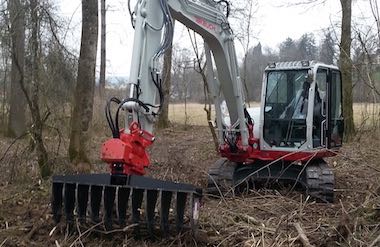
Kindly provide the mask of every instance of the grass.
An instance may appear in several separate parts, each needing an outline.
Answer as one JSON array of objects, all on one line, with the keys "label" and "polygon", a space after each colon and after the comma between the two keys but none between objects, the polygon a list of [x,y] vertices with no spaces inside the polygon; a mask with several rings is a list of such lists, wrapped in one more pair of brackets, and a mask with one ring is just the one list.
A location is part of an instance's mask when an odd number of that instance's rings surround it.
[{"label": "grass", "polygon": [[[206,113],[203,109],[203,104],[195,103],[191,103],[187,104],[185,112],[185,104],[180,103],[176,104],[169,104],[169,118],[171,122],[179,124],[185,124],[186,120],[186,110],[187,112],[187,125],[207,126]],[[368,126],[374,126],[375,124],[380,125],[380,103],[376,104],[370,103],[354,103],[353,112],[354,110],[354,120],[357,127]],[[255,107],[260,106],[258,102],[254,102],[250,104],[251,107]],[[212,109],[212,119],[216,118],[215,117],[214,106]]]},{"label": "grass", "polygon": [[354,103],[353,112],[354,110],[354,120],[355,124],[357,127],[366,126],[379,126],[380,122],[380,103],[375,104],[373,103]]}]

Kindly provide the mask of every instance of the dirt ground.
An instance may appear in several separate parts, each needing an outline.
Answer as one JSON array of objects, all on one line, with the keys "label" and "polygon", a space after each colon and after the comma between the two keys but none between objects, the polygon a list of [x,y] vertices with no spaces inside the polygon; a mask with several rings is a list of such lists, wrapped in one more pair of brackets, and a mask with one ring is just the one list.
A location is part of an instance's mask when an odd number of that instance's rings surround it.
[{"label": "dirt ground", "polygon": [[[203,198],[198,233],[194,236],[187,234],[154,241],[143,240],[135,241],[131,236],[118,232],[111,235],[97,233],[67,236],[61,224],[56,229],[53,223],[50,207],[50,181],[39,181],[34,154],[29,154],[27,140],[0,139],[0,247],[7,246],[308,246],[299,233],[303,232],[311,246],[372,246],[380,246],[380,165],[380,133],[370,132],[359,135],[354,142],[345,145],[338,156],[328,159],[329,164],[333,167],[336,178],[336,199],[334,204],[325,204],[317,203],[298,192],[287,193],[283,191],[269,190],[252,191],[247,195],[219,199]],[[156,133],[157,139],[150,152],[152,165],[149,169],[149,176],[173,181],[186,182],[202,187],[206,186],[208,167],[218,159],[208,128],[203,126],[188,126],[176,125]],[[67,147],[67,141],[54,137],[47,139],[51,157],[55,157],[55,173],[63,173],[68,162],[62,157]],[[100,164],[97,151],[102,140],[106,139],[106,134],[99,134],[91,144],[94,151],[91,155],[95,164],[93,169],[106,171],[106,167]]]}]

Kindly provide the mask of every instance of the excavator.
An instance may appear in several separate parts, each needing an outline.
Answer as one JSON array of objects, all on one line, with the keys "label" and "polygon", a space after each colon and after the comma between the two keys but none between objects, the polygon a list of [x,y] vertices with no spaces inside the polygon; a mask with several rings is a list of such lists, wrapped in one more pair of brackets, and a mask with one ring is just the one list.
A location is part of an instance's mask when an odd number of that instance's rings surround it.
[{"label": "excavator", "polygon": [[[72,227],[75,222],[96,224],[110,230],[116,227],[131,229],[139,236],[144,232],[152,236],[159,234],[169,235],[172,229],[178,232],[196,228],[199,217],[200,206],[203,190],[192,185],[155,179],[144,176],[150,163],[147,148],[154,143],[153,126],[159,115],[164,99],[161,76],[162,56],[172,44],[174,30],[173,19],[178,21],[201,36],[204,41],[208,84],[215,105],[216,129],[221,159],[209,168],[207,194],[222,194],[274,184],[288,185],[303,189],[309,196],[326,203],[334,202],[334,175],[324,158],[334,156],[342,143],[343,130],[341,73],[337,67],[313,61],[303,61],[270,63],[265,70],[262,83],[261,106],[256,108],[246,107],[234,44],[234,34],[228,21],[230,9],[228,1],[200,0],[138,0],[131,16],[134,33],[133,52],[126,97],[122,100],[114,97],[107,102],[105,112],[113,137],[101,145],[101,158],[109,167],[109,174],[97,174],[55,175],[52,180],[52,208],[53,218],[58,224],[63,216],[67,225]],[[124,116],[124,129],[119,126],[120,111]]]}]

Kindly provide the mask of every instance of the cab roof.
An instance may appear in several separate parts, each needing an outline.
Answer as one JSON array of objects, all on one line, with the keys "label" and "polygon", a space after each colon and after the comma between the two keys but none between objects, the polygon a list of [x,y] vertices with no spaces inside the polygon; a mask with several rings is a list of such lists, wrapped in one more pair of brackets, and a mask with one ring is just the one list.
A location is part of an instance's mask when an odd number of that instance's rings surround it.
[{"label": "cab roof", "polygon": [[313,68],[316,66],[320,66],[329,68],[339,70],[337,66],[333,65],[329,65],[313,60],[309,61],[307,60],[303,60],[301,61],[293,61],[281,62],[277,62],[269,63],[265,70],[290,70],[309,69]]}]

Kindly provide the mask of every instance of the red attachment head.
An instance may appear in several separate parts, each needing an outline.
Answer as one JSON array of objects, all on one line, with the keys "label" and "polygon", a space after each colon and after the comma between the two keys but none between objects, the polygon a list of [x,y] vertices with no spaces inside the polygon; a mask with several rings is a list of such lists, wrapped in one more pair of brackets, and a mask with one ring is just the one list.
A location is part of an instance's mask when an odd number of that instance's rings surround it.
[{"label": "red attachment head", "polygon": [[125,133],[123,128],[120,132],[120,138],[114,138],[107,141],[103,143],[101,150],[101,159],[109,164],[111,168],[113,174],[124,174],[128,175],[132,174],[139,175],[145,175],[145,167],[149,166],[150,162],[149,157],[145,149],[152,144],[154,140],[154,136],[150,133],[146,131],[141,129],[138,123],[132,122],[129,128],[129,133]]}]

